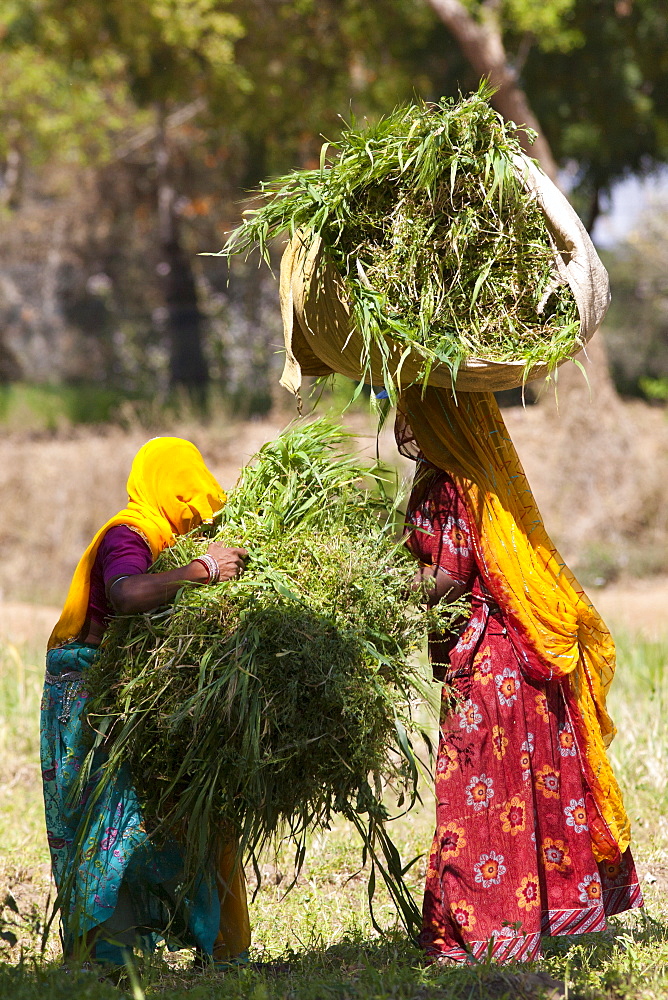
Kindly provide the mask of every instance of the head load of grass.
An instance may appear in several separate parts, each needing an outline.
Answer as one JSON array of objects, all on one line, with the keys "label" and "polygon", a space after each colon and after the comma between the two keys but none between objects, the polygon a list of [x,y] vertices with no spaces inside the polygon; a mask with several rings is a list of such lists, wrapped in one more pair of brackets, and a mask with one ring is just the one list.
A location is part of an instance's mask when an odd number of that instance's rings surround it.
[{"label": "head load of grass", "polygon": [[[487,84],[465,99],[402,107],[373,125],[346,127],[339,141],[324,145],[320,170],[299,170],[262,186],[263,205],[248,212],[243,224],[233,232],[221,254],[230,255],[259,247],[267,261],[269,241],[282,232],[316,234],[322,240],[322,263],[334,263],[343,277],[354,318],[367,348],[388,338],[422,355],[424,380],[435,363],[445,364],[455,376],[463,360],[477,358],[500,362],[525,362],[526,369],[539,362],[552,367],[577,350],[580,320],[573,293],[555,272],[555,254],[541,209],[525,189],[513,158],[522,153],[514,123],[506,123],[488,103],[492,92]],[[396,373],[387,368],[384,374],[386,388],[392,395]]]},{"label": "head load of grass", "polygon": [[[451,624],[456,611],[426,612],[407,587],[416,567],[397,537],[397,508],[384,491],[380,473],[340,450],[347,436],[341,428],[322,420],[289,430],[262,449],[243,474],[211,531],[222,544],[247,546],[251,556],[242,578],[210,587],[185,586],[171,608],[116,620],[110,628],[90,682],[98,713],[115,722],[107,775],[127,761],[153,836],[175,832],[187,847],[189,871],[197,869],[221,829],[240,839],[242,852],[255,863],[264,845],[285,834],[295,843],[297,868],[303,859],[307,833],[327,826],[336,814],[349,818],[361,833],[363,850],[381,870],[407,922],[419,917],[403,884],[401,863],[384,826],[389,814],[380,797],[389,784],[398,794],[398,806],[416,801],[418,772],[409,733],[417,733],[411,707],[427,688],[411,658],[430,628]],[[156,570],[183,564],[204,550],[207,541],[189,535],[162,554]]]}]

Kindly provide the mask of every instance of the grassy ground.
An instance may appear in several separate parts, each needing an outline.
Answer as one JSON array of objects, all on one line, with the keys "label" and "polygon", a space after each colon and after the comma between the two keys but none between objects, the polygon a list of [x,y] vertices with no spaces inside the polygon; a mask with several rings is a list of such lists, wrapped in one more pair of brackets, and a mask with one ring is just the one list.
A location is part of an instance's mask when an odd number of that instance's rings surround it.
[{"label": "grassy ground", "polygon": [[[266,859],[263,884],[251,908],[255,958],[289,960],[290,972],[196,973],[188,953],[158,956],[123,988],[133,1000],[154,996],[169,1000],[249,997],[253,1000],[300,1000],[402,998],[513,998],[550,996],[550,978],[566,982],[567,996],[590,1000],[668,997],[668,713],[668,642],[620,636],[620,667],[611,704],[620,730],[612,755],[634,824],[634,847],[648,904],[645,911],[614,919],[604,934],[548,941],[545,958],[531,967],[481,965],[468,969],[425,969],[419,953],[398,927],[388,902],[380,899],[376,916],[389,933],[382,938],[372,928],[366,905],[366,885],[352,833],[342,826],[313,839],[306,868],[293,892],[283,896],[290,874],[289,853]],[[0,895],[3,929],[16,935],[17,945],[4,944],[0,966],[0,997],[15,1000],[99,1000],[119,993],[90,974],[66,975],[59,968],[59,947],[53,934],[42,954],[38,943],[49,889],[48,854],[44,841],[36,723],[43,667],[40,651],[0,644]],[[425,852],[431,840],[433,804],[426,796],[424,806],[402,821],[396,835],[406,858]],[[414,888],[419,894],[425,859],[415,865]]]}]

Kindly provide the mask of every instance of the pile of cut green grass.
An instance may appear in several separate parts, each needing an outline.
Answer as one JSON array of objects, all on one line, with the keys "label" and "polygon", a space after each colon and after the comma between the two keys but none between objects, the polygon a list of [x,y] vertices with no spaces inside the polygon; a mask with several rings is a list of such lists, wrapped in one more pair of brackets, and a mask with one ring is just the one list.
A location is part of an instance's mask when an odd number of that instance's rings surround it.
[{"label": "pile of cut green grass", "polygon": [[[421,355],[425,382],[434,363],[445,364],[454,375],[465,359],[478,358],[501,362],[545,363],[551,368],[575,351],[580,330],[578,310],[571,289],[556,278],[554,254],[542,212],[523,187],[512,158],[522,152],[514,123],[505,123],[489,104],[492,89],[486,84],[468,98],[400,108],[374,125],[346,127],[339,142],[325,144],[319,170],[299,170],[262,186],[262,206],[251,211],[220,253],[228,256],[258,247],[268,261],[269,240],[286,230],[292,237],[299,230],[321,237],[325,261],[334,263],[343,277],[356,322],[365,342],[367,358],[372,344],[383,345],[387,338]],[[384,373],[385,387],[393,397],[396,375],[387,364]]]},{"label": "pile of cut green grass", "polygon": [[[114,621],[88,684],[101,714],[115,725],[107,776],[127,761],[153,836],[176,832],[188,846],[187,868],[192,874],[206,859],[206,852],[222,829],[239,838],[242,852],[255,864],[265,844],[285,835],[294,843],[299,870],[309,832],[327,827],[337,814],[350,819],[360,833],[363,852],[379,868],[407,924],[420,919],[404,883],[402,864],[385,827],[389,816],[381,791],[389,785],[396,791],[399,807],[410,807],[416,801],[418,770],[410,735],[418,731],[411,714],[416,699],[425,697],[426,685],[410,659],[433,627],[445,627],[461,609],[426,612],[408,586],[416,568],[397,536],[397,508],[384,492],[381,475],[340,450],[347,436],[339,427],[322,420],[291,430],[263,448],[243,474],[213,530],[215,539],[226,545],[243,545],[251,552],[247,571],[240,579],[215,586],[184,588],[171,608]],[[182,565],[204,550],[207,541],[188,536],[162,554],[156,569]]]}]

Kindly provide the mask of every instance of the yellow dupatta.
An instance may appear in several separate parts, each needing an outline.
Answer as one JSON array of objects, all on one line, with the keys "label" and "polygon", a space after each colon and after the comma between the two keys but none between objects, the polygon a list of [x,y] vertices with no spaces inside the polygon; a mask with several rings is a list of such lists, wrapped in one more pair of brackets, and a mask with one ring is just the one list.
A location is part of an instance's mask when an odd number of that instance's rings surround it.
[{"label": "yellow dupatta", "polygon": [[615,647],[608,629],[549,538],[517,454],[492,393],[457,393],[456,399],[448,390],[413,386],[403,393],[397,409],[409,425],[418,446],[429,463],[451,474],[473,521],[477,560],[491,594],[524,641],[527,654],[524,670],[533,678],[561,680],[573,723],[583,769],[602,822],[589,825],[596,860],[615,860],[630,844],[630,825],[619,788],[605,752],[616,731],[606,709],[606,695],[615,671]]},{"label": "yellow dupatta", "polygon": [[154,559],[179,536],[213,516],[224,504],[226,496],[220,485],[208,469],[198,449],[189,441],[173,437],[158,437],[147,442],[134,458],[127,484],[128,505],[107,521],[96,534],[77,565],[61,615],[48,641],[49,649],[73,640],[78,636],[85,620],[90,592],[90,576],[99,545],[107,530],[116,525],[128,525],[138,530],[148,542]]}]

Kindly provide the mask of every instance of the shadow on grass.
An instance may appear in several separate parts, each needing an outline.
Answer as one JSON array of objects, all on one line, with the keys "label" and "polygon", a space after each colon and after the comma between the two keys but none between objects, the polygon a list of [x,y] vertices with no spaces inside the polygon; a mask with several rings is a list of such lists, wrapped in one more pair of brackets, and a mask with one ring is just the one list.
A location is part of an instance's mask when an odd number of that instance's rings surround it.
[{"label": "shadow on grass", "polygon": [[[482,962],[469,967],[425,966],[422,953],[399,931],[375,940],[352,935],[330,948],[313,938],[304,951],[285,953],[273,961],[289,964],[289,971],[279,968],[272,970],[269,957],[257,956],[269,965],[218,974],[212,970],[197,972],[191,967],[177,968],[158,957],[145,964],[134,984],[127,980],[119,989],[130,1000],[159,997],[163,1000],[320,1000],[532,1000],[548,1000],[565,995],[574,1000],[618,1000],[666,995],[668,960],[668,925],[642,913],[623,920],[613,920],[605,933],[545,940],[545,957],[538,963],[499,966]],[[120,997],[118,988],[90,973],[65,973],[58,967],[27,963],[0,966],[0,998],[11,1000],[106,1000]]]}]

